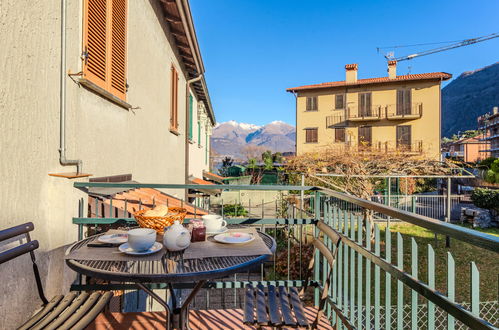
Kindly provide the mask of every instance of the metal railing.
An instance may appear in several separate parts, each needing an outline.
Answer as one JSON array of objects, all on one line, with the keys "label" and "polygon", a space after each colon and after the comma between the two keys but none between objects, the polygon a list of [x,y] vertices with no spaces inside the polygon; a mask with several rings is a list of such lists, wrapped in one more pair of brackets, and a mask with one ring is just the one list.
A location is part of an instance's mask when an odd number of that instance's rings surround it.
[{"label": "metal railing", "polygon": [[422,116],[423,112],[423,102],[416,102],[418,103],[413,103],[400,105],[392,104],[386,106],[386,119],[403,119],[408,117],[411,118],[418,118]]},{"label": "metal railing", "polygon": [[[308,213],[296,213],[296,209],[283,202],[274,216],[268,217],[264,211],[260,217],[226,217],[229,224],[239,224],[255,226],[268,233],[278,242],[278,248],[271,261],[261,267],[260,271],[235,276],[208,283],[205,289],[196,299],[199,304],[216,308],[215,299],[226,308],[241,308],[243,301],[241,290],[247,282],[293,286],[302,286],[307,280],[304,272],[311,236],[317,235],[313,225],[321,219],[338,232],[342,238],[336,262],[332,270],[332,281],[325,313],[334,326],[364,329],[384,329],[395,323],[399,330],[410,327],[434,329],[437,315],[444,314],[447,329],[455,329],[458,321],[474,329],[493,329],[491,322],[498,326],[499,318],[497,312],[486,321],[480,311],[480,274],[475,263],[470,263],[470,283],[463,283],[461,278],[455,279],[456,262],[450,251],[446,254],[447,264],[435,263],[435,249],[429,244],[425,261],[428,274],[426,279],[418,278],[418,267],[423,261],[418,253],[418,245],[414,237],[404,238],[400,233],[396,233],[396,240],[393,245],[390,225],[385,229],[385,238],[381,238],[382,228],[366,220],[373,214],[379,214],[430,230],[437,234],[450,236],[496,255],[499,251],[499,238],[462,227],[320,187],[306,186],[256,186],[107,183],[74,183],[79,190],[91,187],[178,189],[209,189],[303,191],[314,196],[313,202],[306,206]],[[123,211],[123,217],[111,212],[116,217],[104,218],[98,215],[91,218],[83,216],[84,202],[80,201],[80,214],[72,222],[79,225],[79,236],[83,238],[83,226],[118,223],[134,224],[135,220]],[[325,282],[330,266],[317,251],[312,255],[316,260],[312,283],[316,285],[314,299],[317,305],[320,286]],[[447,287],[445,294],[435,289],[435,276],[437,267],[445,267]],[[471,289],[470,306],[456,302],[456,289],[468,284]],[[99,289],[135,289],[133,284],[98,285]],[[87,290],[98,288],[97,286],[78,283],[72,289]],[[424,304],[425,325],[421,327],[422,300]],[[410,243],[410,254],[404,253],[403,246]],[[165,284],[150,285],[154,289],[163,289]],[[188,289],[190,284],[182,284],[178,288]],[[324,238],[326,245],[333,249],[332,245]],[[409,260],[411,269],[405,268]],[[396,293],[396,299],[392,299],[392,292]]]},{"label": "metal railing", "polygon": [[385,106],[381,105],[373,105],[370,107],[363,108],[363,109],[356,105],[352,105],[347,107],[347,120],[379,120],[382,118]]}]

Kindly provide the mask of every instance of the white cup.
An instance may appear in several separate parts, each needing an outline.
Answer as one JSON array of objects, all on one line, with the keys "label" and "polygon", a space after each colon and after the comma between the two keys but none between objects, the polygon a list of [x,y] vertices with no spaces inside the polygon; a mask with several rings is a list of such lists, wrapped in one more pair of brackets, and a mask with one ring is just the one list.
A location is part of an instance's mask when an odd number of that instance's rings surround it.
[{"label": "white cup", "polygon": [[133,229],[128,231],[128,243],[130,247],[135,251],[145,251],[152,247],[156,240],[156,232],[154,229],[146,228],[139,228]]},{"label": "white cup", "polygon": [[220,231],[225,227],[227,226],[227,222],[219,215],[203,215],[202,218],[207,232],[216,232]]}]

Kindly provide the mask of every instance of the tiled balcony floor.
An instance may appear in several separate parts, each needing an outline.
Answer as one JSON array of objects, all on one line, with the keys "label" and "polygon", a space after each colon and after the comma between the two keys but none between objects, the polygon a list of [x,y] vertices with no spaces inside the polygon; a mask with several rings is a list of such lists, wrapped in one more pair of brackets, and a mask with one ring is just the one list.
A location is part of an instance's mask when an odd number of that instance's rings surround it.
[{"label": "tiled balcony floor", "polygon": [[[86,330],[121,329],[134,329],[138,330],[149,329],[159,329],[164,328],[165,316],[165,312],[145,312],[141,313],[102,313],[96,319]],[[243,325],[242,321],[244,312],[240,309],[226,309],[224,310],[195,310],[191,311],[189,317],[191,330],[212,330],[221,329],[225,330],[234,329],[256,329],[256,328]],[[305,310],[309,322],[312,323],[316,315],[316,309],[308,306]],[[327,320],[323,317],[319,325],[318,329],[333,329]],[[262,329],[271,329],[265,327]]]}]

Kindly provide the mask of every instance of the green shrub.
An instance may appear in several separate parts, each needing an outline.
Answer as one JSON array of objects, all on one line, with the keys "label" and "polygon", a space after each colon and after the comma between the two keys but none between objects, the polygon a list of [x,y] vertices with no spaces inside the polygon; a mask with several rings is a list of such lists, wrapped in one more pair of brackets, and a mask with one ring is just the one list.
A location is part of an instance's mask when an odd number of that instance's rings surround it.
[{"label": "green shrub", "polygon": [[481,167],[485,167],[489,170],[493,162],[497,160],[497,158],[493,157],[488,157],[480,162],[479,164]]},{"label": "green shrub", "polygon": [[486,209],[494,209],[499,211],[499,190],[486,189],[478,188],[473,191],[471,198],[474,204],[478,207]]},{"label": "green shrub", "polygon": [[497,159],[491,164],[490,169],[496,173],[499,173],[499,159]]},{"label": "green shrub", "polygon": [[248,211],[240,204],[227,204],[223,206],[224,217],[225,216],[246,216],[248,215]]},{"label": "green shrub", "polygon": [[491,170],[487,170],[484,180],[490,183],[494,183],[496,178],[496,174],[495,172]]}]

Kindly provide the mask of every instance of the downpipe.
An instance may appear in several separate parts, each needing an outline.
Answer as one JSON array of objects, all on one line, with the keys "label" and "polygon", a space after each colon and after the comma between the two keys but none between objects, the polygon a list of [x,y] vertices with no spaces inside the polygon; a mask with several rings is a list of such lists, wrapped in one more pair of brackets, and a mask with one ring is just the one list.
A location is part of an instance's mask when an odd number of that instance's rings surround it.
[{"label": "downpipe", "polygon": [[76,166],[77,174],[81,174],[83,162],[81,159],[71,160],[66,158],[66,8],[67,10],[66,0],[61,0],[61,52],[60,75],[60,144],[59,151],[60,155],[59,159],[61,166]]}]

